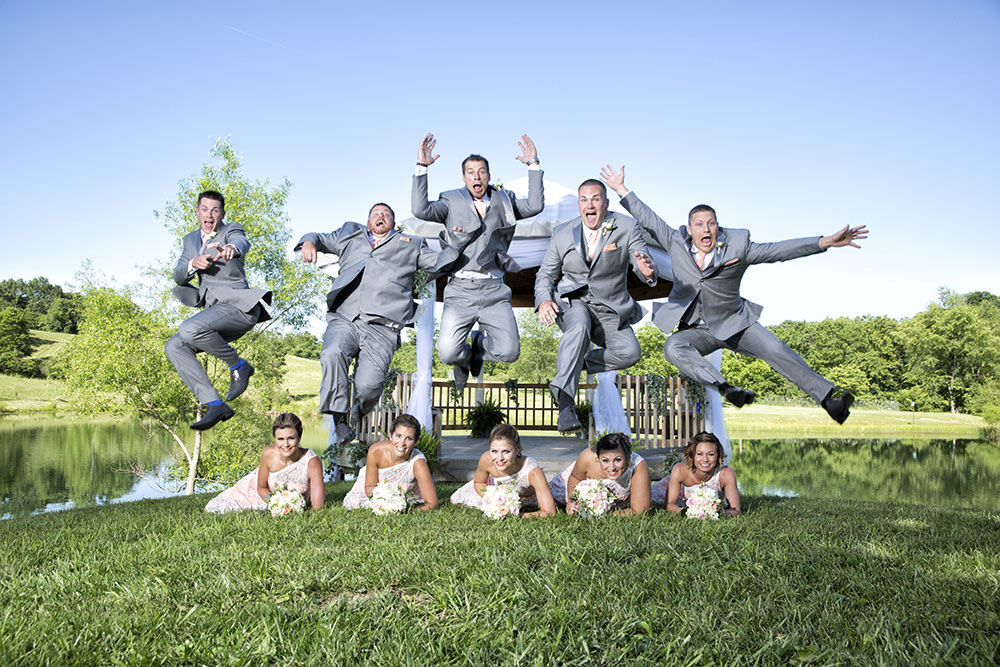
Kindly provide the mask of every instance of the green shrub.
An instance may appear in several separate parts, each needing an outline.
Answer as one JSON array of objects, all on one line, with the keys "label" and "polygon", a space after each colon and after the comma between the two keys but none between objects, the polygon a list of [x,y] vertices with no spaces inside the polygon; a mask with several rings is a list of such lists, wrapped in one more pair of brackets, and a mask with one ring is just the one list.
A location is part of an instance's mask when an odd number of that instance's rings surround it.
[{"label": "green shrub", "polygon": [[488,398],[487,400],[467,412],[465,416],[465,423],[469,428],[473,437],[487,437],[495,426],[507,421],[506,414],[502,411],[498,405]]},{"label": "green shrub", "polygon": [[423,453],[432,472],[437,472],[440,449],[440,441],[430,429],[423,428],[417,441],[416,448]]},{"label": "green shrub", "polygon": [[589,427],[590,419],[593,412],[593,404],[589,401],[583,401],[575,405],[576,414],[581,424],[586,431]]}]

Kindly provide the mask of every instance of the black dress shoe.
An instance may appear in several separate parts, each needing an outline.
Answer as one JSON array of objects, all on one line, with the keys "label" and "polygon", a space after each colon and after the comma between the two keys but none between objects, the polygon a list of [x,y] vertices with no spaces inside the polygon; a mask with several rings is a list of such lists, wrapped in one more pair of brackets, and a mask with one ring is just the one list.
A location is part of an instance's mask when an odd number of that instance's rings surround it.
[{"label": "black dress shoe", "polygon": [[478,378],[481,375],[484,361],[483,356],[485,351],[482,343],[483,335],[481,331],[477,329],[471,333],[471,356],[469,364],[469,375],[474,378]]},{"label": "black dress shoe", "polygon": [[231,407],[225,403],[218,405],[208,405],[204,415],[200,420],[191,424],[190,428],[203,431],[211,428],[219,422],[228,420],[236,414]]},{"label": "black dress shoe", "polygon": [[470,372],[469,366],[463,366],[459,364],[455,364],[453,367],[453,376],[456,388],[460,392],[464,391],[469,378]]},{"label": "black dress shoe", "polygon": [[576,413],[575,407],[567,407],[560,410],[558,418],[557,427],[558,431],[563,432],[568,432],[582,429],[582,425]]},{"label": "black dress shoe", "polygon": [[244,393],[248,386],[250,377],[254,374],[255,370],[253,366],[248,362],[244,360],[244,366],[231,371],[231,381],[229,389],[225,399],[227,401],[232,401]]},{"label": "black dress shoe", "polygon": [[737,387],[728,387],[724,393],[726,400],[733,404],[735,407],[739,408],[753,403],[755,399],[755,394],[754,392]]},{"label": "black dress shoe", "polygon": [[850,391],[844,390],[840,399],[833,399],[834,390],[831,390],[830,394],[822,401],[821,405],[827,412],[831,418],[835,420],[838,424],[843,424],[846,420],[850,413],[850,409],[855,399]]}]

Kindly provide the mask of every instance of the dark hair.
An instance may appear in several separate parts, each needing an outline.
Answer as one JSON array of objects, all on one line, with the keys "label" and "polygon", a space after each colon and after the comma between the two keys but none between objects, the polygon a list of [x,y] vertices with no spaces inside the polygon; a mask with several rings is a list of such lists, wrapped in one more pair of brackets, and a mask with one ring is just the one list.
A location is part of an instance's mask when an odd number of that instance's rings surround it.
[{"label": "dark hair", "polygon": [[404,413],[395,418],[391,425],[390,434],[394,433],[400,425],[401,426],[414,429],[414,438],[415,440],[419,439],[421,432],[421,424],[415,417],[409,414]]},{"label": "dark hair", "polygon": [[489,163],[487,159],[481,155],[475,154],[471,154],[463,160],[462,165],[462,173],[464,174],[465,169],[467,163],[471,161],[476,162],[481,162],[485,164],[487,173],[490,173]]},{"label": "dark hair", "polygon": [[507,442],[514,446],[520,453],[521,447],[519,434],[516,428],[509,424],[499,424],[492,429],[489,438],[489,443],[498,440],[502,440]]},{"label": "dark hair", "polygon": [[217,201],[220,203],[222,209],[225,210],[225,198],[220,192],[213,190],[207,190],[200,193],[196,201],[196,205],[200,205],[201,200],[205,198]]},{"label": "dark hair", "polygon": [[716,444],[718,465],[721,466],[724,458],[724,449],[720,441],[715,434],[703,431],[694,435],[684,447],[683,451],[685,464],[690,470],[695,471],[694,455],[698,445],[705,442]]},{"label": "dark hair", "polygon": [[600,187],[603,199],[607,199],[607,189],[604,183],[596,179],[591,178],[582,182],[578,187],[578,194],[581,189],[585,186],[593,186],[595,185]]},{"label": "dark hair", "polygon": [[303,431],[303,425],[301,420],[296,414],[286,412],[278,415],[275,419],[272,426],[272,435],[274,435],[278,429],[282,429],[289,428],[294,429],[301,438]]},{"label": "dark hair", "polygon": [[370,217],[374,208],[380,206],[384,206],[389,209],[393,222],[395,221],[395,214],[392,208],[387,204],[383,202],[377,202],[370,208],[369,212],[368,217]]},{"label": "dark hair", "polygon": [[700,204],[691,209],[688,215],[688,221],[690,222],[691,217],[696,213],[703,212],[710,212],[717,220],[717,215],[715,209],[710,206],[706,204]]},{"label": "dark hair", "polygon": [[631,456],[631,444],[627,436],[621,433],[609,433],[600,438],[595,446],[595,452],[598,457],[605,451],[612,451],[617,449],[621,449],[628,460]]}]

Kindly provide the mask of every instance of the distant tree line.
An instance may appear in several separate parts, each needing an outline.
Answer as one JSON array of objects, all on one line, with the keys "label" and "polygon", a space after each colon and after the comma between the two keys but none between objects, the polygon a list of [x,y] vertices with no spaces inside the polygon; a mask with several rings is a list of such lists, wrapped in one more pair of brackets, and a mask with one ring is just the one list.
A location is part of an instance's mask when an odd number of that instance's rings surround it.
[{"label": "distant tree line", "polygon": [[64,291],[60,286],[49,283],[48,278],[40,277],[27,281],[20,279],[8,279],[0,282],[0,373],[30,377],[37,377],[43,374],[41,362],[31,356],[33,351],[31,329],[68,333],[76,333],[81,311],[82,302],[79,294]]}]

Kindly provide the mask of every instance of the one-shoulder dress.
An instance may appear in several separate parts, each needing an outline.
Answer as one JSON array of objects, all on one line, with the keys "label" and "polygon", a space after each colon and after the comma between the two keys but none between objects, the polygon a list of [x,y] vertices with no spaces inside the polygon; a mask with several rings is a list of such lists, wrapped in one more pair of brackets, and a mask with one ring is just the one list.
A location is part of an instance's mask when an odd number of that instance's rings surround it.
[{"label": "one-shoulder dress", "polygon": [[[259,467],[254,469],[230,488],[225,490],[208,502],[204,511],[212,513],[223,513],[248,510],[267,510],[267,504],[260,496],[257,489]],[[318,456],[312,451],[307,449],[305,454],[297,461],[275,472],[271,472],[268,477],[268,487],[272,490],[280,484],[288,488],[300,491],[308,502],[310,497],[310,486],[307,472],[309,461]]]},{"label": "one-shoulder dress", "polygon": [[[379,470],[379,482],[386,481],[401,485],[408,504],[420,504],[424,502],[419,490],[413,471],[414,464],[419,460],[426,460],[423,454],[417,449],[413,449],[408,460],[387,468]],[[365,485],[367,464],[360,469],[355,483],[344,499],[344,507],[350,510],[370,507],[370,499],[365,492]]]},{"label": "one-shoulder dress", "polygon": [[[527,457],[520,471],[512,475],[501,477],[494,477],[490,475],[487,482],[488,486],[502,483],[515,484],[518,492],[522,497],[522,506],[537,506],[537,501],[529,477],[531,471],[538,467],[537,461],[532,457]],[[471,481],[461,487],[453,493],[450,500],[451,504],[463,504],[477,509],[481,507],[482,498],[474,487],[474,481]],[[525,494],[530,491],[530,496]]]},{"label": "one-shoulder dress", "polygon": [[[617,479],[602,479],[603,486],[616,498],[612,509],[627,509],[630,505],[630,486],[632,475],[638,463],[643,462],[642,456],[632,452],[628,467]],[[549,484],[556,503],[564,506],[567,501],[567,485],[574,466],[575,462],[553,477]]]}]

